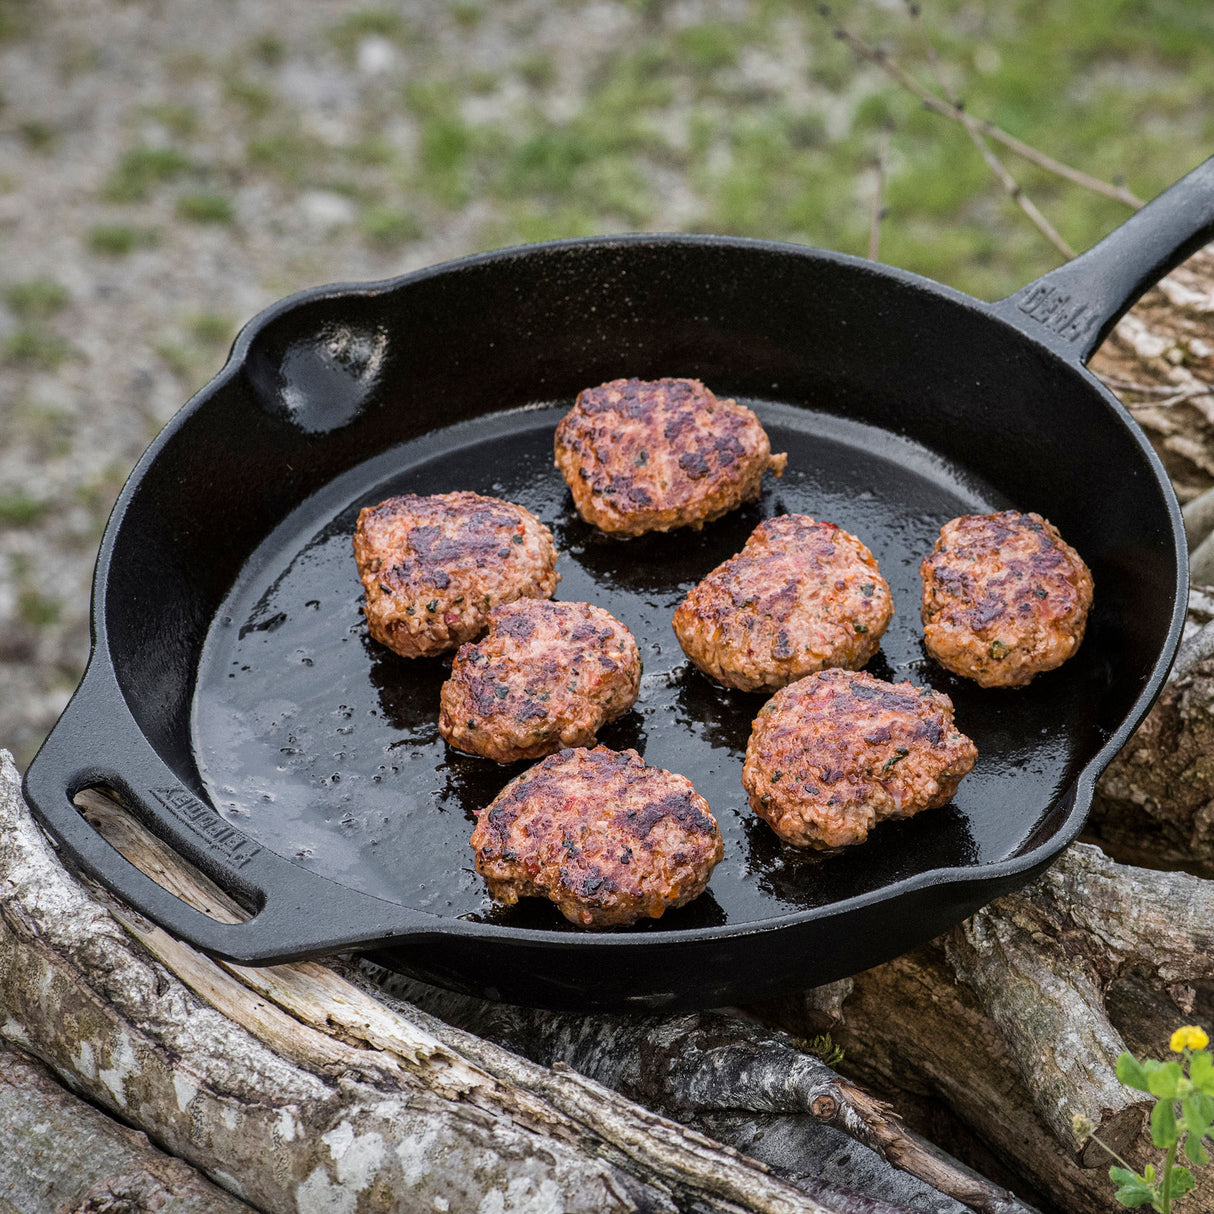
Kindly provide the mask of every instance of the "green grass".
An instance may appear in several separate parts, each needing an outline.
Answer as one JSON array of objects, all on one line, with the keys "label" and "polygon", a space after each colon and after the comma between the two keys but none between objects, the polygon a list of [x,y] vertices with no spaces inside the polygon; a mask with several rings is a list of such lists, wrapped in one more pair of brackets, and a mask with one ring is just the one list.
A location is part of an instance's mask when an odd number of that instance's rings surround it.
[{"label": "green grass", "polygon": [[[318,136],[303,111],[275,86],[288,55],[287,33],[252,27],[239,50],[222,63],[195,52],[193,72],[215,84],[228,121],[239,118],[245,154],[210,150],[205,102],[144,105],[132,117],[159,121],[170,147],[135,146],[114,166],[103,192],[112,202],[141,203],[174,186],[177,223],[231,224],[233,183],[270,183],[288,208],[305,189],[339,189],[360,204],[357,235],[387,254],[433,229],[468,230],[453,215],[476,203],[490,215],[467,239],[476,246],[625,229],[682,228],[806,242],[862,256],[867,248],[876,151],[888,139],[880,257],[982,296],[1001,297],[1060,262],[1060,256],[1008,198],[961,127],[933,113],[837,39],[831,21],[800,0],[764,0],[734,9],[710,8],[691,20],[660,0],[627,0],[626,27],[585,41],[574,73],[549,46],[542,12],[508,14],[480,0],[447,5],[440,23],[447,43],[424,44],[407,8],[373,0],[324,24],[310,46],[292,29],[289,52],[317,55],[362,90],[363,105],[342,145]],[[1107,179],[1121,173],[1140,197],[1150,197],[1202,158],[1214,141],[1214,5],[1189,0],[1005,0],[924,0],[922,25],[968,110],[1056,157]],[[1125,206],[1059,180],[1002,150],[1008,168],[1073,247],[1085,248],[1131,213]],[[937,86],[918,26],[902,6],[833,0],[839,18],[932,88]],[[360,43],[374,36],[399,46],[403,85],[364,80],[354,69]],[[144,243],[134,222],[92,228],[83,239],[92,253],[120,258]],[[323,249],[283,253],[284,262],[327,277],[340,272]],[[22,358],[55,359],[37,327],[15,337]],[[194,362],[192,338],[165,338],[179,366]]]},{"label": "green grass", "polygon": [[69,357],[70,347],[63,339],[35,325],[23,325],[9,335],[3,345],[4,359],[18,366],[52,371],[58,368]]},{"label": "green grass", "polygon": [[34,628],[46,628],[58,622],[62,614],[62,603],[58,600],[50,597],[31,587],[25,587],[18,592],[18,611],[21,619]]},{"label": "green grass", "polygon": [[191,160],[182,152],[174,148],[140,147],[127,151],[112,171],[103,187],[103,198],[113,202],[133,202],[147,199],[157,185],[176,179],[192,168]]},{"label": "green grass", "polygon": [[182,194],[177,200],[175,209],[178,217],[191,223],[221,225],[231,224],[235,218],[235,210],[230,198],[210,191]]},{"label": "green grass", "polygon": [[14,314],[26,321],[41,320],[54,315],[66,308],[70,298],[66,288],[56,281],[48,278],[37,278],[11,284],[4,290],[4,302]]},{"label": "green grass", "polygon": [[371,244],[384,248],[393,248],[421,237],[423,233],[421,223],[413,212],[386,205],[369,207],[361,216],[360,229]]},{"label": "green grass", "polygon": [[86,246],[92,252],[103,256],[116,257],[126,256],[138,249],[152,247],[158,242],[159,237],[156,229],[128,224],[98,224],[91,227],[86,234]]},{"label": "green grass", "polygon": [[274,111],[276,104],[275,94],[269,86],[241,76],[231,76],[224,83],[224,99],[240,108],[247,118],[255,121],[266,117]]},{"label": "green grass", "polygon": [[43,517],[47,509],[46,503],[36,501],[23,492],[19,491],[11,494],[0,494],[0,526],[17,527],[30,526]]},{"label": "green grass", "polygon": [[180,138],[190,138],[198,134],[201,120],[197,108],[191,105],[165,103],[145,106],[143,111],[172,134]]},{"label": "green grass", "polygon": [[358,10],[351,12],[329,30],[329,39],[332,44],[347,61],[353,60],[360,42],[369,37],[380,37],[399,44],[405,44],[408,39],[408,26],[401,14],[392,8],[385,7]]}]

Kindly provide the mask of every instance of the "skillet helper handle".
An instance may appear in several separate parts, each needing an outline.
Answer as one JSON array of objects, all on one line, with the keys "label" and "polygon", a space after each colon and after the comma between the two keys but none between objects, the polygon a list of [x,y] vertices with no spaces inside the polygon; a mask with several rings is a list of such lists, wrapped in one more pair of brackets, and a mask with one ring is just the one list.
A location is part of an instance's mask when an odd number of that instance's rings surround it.
[{"label": "skillet helper handle", "polygon": [[1214,157],[1210,158],[1162,193],[1086,252],[1034,281],[991,307],[1006,320],[1055,348],[1067,358],[1084,365],[1118,321],[1142,293],[1214,236]]},{"label": "skillet helper handle", "polygon": [[[379,945],[425,929],[419,912],[342,887],[263,848],[188,790],[157,753],[132,716],[111,671],[96,661],[26,772],[23,792],[32,811],[73,865],[111,890],[139,912],[189,944],[226,960],[258,965],[301,959],[359,946]],[[151,833],[186,858],[237,902],[254,910],[251,918],[239,923],[223,923],[189,905],[151,879],[101,836],[72,801],[81,790],[101,786],[114,789],[131,812]]]}]

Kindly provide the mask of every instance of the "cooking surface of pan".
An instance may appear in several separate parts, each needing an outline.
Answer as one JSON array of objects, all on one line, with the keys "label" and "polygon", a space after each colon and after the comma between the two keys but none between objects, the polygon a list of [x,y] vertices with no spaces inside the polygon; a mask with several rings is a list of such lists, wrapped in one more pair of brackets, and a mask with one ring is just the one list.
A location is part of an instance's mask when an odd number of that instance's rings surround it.
[{"label": "cooking surface of pan", "polygon": [[[1018,505],[910,441],[820,412],[751,400],[790,466],[782,480],[768,478],[762,501],[703,528],[631,539],[605,536],[580,520],[552,459],[552,430],[567,404],[512,413],[453,428],[437,453],[413,460],[407,447],[354,472],[301,510],[256,553],[218,614],[204,649],[193,712],[194,749],[210,800],[225,817],[267,847],[347,886],[430,913],[573,931],[549,903],[531,899],[509,910],[494,906],[471,862],[472,815],[528,764],[504,766],[449,749],[437,732],[438,691],[451,659],[403,659],[367,637],[350,540],[358,508],[397,492],[438,493],[460,488],[498,495],[527,507],[552,528],[561,554],[558,598],[604,605],[635,632],[646,667],[636,708],[600,733],[603,745],[636,748],[649,763],[686,774],[714,808],[726,841],[726,854],[703,897],[642,930],[750,923],[854,896],[932,869],[987,864],[1015,855],[1044,816],[1082,753],[1102,742],[1099,706],[1110,685],[1098,610],[1081,656],[1022,691],[985,691],[950,675],[924,656],[921,638],[918,564],[949,517]],[[955,697],[960,727],[976,739],[981,758],[950,806],[878,828],[864,845],[827,857],[782,845],[749,808],[739,779],[752,719],[766,698],[721,688],[686,661],[669,623],[675,607],[694,582],[739,549],[761,517],[788,512],[809,513],[848,528],[870,545],[893,589],[897,613],[869,670],[883,678],[931,684]],[[353,488],[357,496],[330,516],[334,497]]]},{"label": "cooking surface of pan", "polygon": [[[755,999],[855,973],[930,938],[1041,871],[1080,831],[1099,771],[1127,740],[1162,685],[1183,627],[1187,570],[1181,515],[1158,458],[1124,409],[1083,367],[1093,349],[1143,289],[1214,232],[1214,160],[1195,170],[1087,253],[990,306],[899,270],[800,246],[712,237],[621,236],[501,251],[381,283],[320,288],[280,302],[245,327],[224,370],[166,426],[124,486],[101,545],[94,589],[94,649],[86,677],[25,776],[26,797],[70,860],[178,936],[218,955],[257,964],[360,948],[416,975],[491,997],[567,1008],[692,1007]],[[496,494],[526,505],[553,529],[561,552],[558,598],[600,603],[635,631],[646,667],[640,701],[600,737],[690,778],[720,818],[728,850],[704,897],[652,924],[594,934],[572,930],[544,903],[494,908],[470,865],[471,816],[517,771],[448,750],[435,731],[444,660],[405,661],[367,640],[350,541],[357,510],[395,492],[436,493],[459,489]],[[684,591],[743,544],[762,517],[802,511],[852,530],[872,548],[894,592],[896,615],[869,670],[946,690],[980,757],[951,805],[877,828],[869,842],[835,856],[807,855],[785,847],[749,813],[740,784],[741,757],[761,698],[719,688],[684,661],[669,620]],[[754,406],[789,464],[783,480],[765,479],[762,500],[696,531],[613,540],[583,525],[551,463],[553,426],[579,390],[620,376],[689,376]],[[948,517],[1011,507],[1046,515],[1092,567],[1096,600],[1079,654],[1021,691],[982,690],[926,660],[920,641],[918,564]],[[73,795],[97,784],[118,790],[135,815],[249,908],[247,922],[222,924],[180,901],[118,855],[76,811]]]}]

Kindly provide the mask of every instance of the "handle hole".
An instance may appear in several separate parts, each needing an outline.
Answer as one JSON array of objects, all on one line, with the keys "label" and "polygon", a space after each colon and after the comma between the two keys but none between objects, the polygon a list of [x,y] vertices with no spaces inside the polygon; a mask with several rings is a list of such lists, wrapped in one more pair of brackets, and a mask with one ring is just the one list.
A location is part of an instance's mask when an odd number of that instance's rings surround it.
[{"label": "handle hole", "polygon": [[108,787],[99,786],[81,789],[72,800],[83,817],[112,848],[162,888],[190,906],[220,923],[232,924],[246,921],[255,915],[259,907],[250,901],[226,891],[188,860],[148,830],[123,804],[119,793]]}]

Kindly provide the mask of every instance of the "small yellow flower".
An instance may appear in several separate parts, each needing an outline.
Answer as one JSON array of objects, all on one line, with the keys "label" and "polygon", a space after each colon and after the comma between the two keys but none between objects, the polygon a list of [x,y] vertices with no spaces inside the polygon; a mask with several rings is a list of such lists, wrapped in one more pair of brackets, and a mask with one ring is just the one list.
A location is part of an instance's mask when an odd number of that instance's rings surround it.
[{"label": "small yellow flower", "polygon": [[1180,1053],[1186,1049],[1195,1050],[1204,1049],[1209,1043],[1209,1037],[1205,1031],[1196,1025],[1187,1025],[1179,1028],[1170,1036],[1170,1048],[1173,1052]]}]

